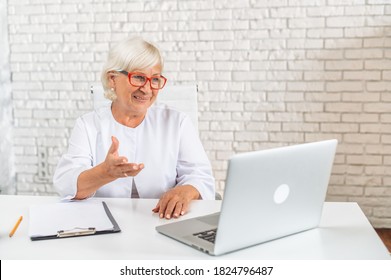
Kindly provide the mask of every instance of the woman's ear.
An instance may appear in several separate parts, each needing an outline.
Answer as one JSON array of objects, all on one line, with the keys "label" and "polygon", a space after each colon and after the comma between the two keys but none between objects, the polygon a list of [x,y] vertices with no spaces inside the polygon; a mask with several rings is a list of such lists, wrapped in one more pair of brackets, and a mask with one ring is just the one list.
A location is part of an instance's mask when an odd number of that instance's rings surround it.
[{"label": "woman's ear", "polygon": [[107,78],[108,84],[110,88],[114,88],[115,90],[115,80],[116,74],[112,72],[108,72],[107,74]]}]

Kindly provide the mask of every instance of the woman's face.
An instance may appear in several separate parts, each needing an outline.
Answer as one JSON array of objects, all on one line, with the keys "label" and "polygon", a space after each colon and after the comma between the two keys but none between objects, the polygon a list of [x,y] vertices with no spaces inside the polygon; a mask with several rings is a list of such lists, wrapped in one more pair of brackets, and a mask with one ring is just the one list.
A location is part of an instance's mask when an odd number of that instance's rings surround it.
[{"label": "woman's face", "polygon": [[[144,86],[140,87],[131,85],[129,81],[128,76],[121,73],[110,80],[116,93],[117,97],[114,103],[117,108],[123,109],[127,112],[139,115],[140,114],[145,115],[149,107],[153,104],[157,97],[159,90],[153,89],[152,90],[149,79]],[[161,69],[160,65],[156,65],[151,68],[132,71],[146,75],[149,78],[161,74]]]}]

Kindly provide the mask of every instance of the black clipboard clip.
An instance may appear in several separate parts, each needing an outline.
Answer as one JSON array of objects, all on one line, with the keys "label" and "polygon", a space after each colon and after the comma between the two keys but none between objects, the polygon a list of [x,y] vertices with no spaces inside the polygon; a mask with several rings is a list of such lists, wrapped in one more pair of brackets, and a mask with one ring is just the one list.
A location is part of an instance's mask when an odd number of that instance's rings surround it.
[{"label": "black clipboard clip", "polygon": [[69,237],[73,237],[87,235],[92,235],[96,233],[96,229],[92,227],[90,228],[76,228],[69,230],[61,230],[57,232],[57,236],[58,238]]}]

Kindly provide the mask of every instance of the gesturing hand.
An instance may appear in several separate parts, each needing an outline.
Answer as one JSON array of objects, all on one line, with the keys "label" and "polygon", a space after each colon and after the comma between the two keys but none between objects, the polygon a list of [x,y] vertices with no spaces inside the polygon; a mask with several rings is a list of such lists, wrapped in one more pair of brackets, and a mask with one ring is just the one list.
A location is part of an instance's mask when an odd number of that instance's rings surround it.
[{"label": "gesturing hand", "polygon": [[177,218],[181,215],[184,215],[187,211],[191,200],[198,199],[200,195],[197,189],[190,185],[184,185],[182,186],[178,186],[171,189],[162,195],[158,203],[152,211],[156,213],[158,212],[160,218],[164,218],[169,219],[172,217]]},{"label": "gesturing hand", "polygon": [[115,179],[130,176],[135,176],[144,168],[144,164],[128,163],[128,158],[118,155],[119,142],[116,137],[112,136],[112,143],[108,152],[105,160],[103,164],[104,169],[109,176]]}]

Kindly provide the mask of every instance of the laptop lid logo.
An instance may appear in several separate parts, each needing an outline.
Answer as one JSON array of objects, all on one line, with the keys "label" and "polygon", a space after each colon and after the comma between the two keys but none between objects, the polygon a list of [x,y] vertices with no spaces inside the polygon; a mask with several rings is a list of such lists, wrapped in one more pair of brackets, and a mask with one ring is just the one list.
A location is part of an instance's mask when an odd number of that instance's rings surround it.
[{"label": "laptop lid logo", "polygon": [[280,184],[282,185],[278,186],[274,193],[274,202],[277,204],[281,204],[284,202],[285,202],[289,195],[290,191],[290,187],[286,184]]}]

